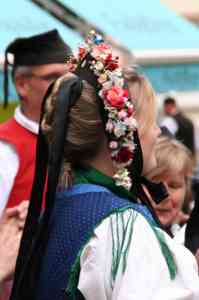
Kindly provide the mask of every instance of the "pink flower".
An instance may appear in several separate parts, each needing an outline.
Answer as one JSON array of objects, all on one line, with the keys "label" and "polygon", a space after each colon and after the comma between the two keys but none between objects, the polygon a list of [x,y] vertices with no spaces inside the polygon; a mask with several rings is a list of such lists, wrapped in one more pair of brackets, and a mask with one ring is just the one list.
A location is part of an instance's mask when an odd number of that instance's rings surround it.
[{"label": "pink flower", "polygon": [[137,128],[137,122],[135,118],[131,117],[127,118],[124,120],[124,122],[130,129],[134,129]]},{"label": "pink flower", "polygon": [[106,124],[106,129],[110,134],[114,128],[114,126],[111,120],[110,121],[110,118]]},{"label": "pink flower", "polygon": [[103,43],[102,44],[96,45],[93,47],[92,52],[93,53],[91,53],[94,58],[98,59],[106,54],[108,55],[110,52],[111,51],[109,46]]},{"label": "pink flower", "polygon": [[123,120],[124,119],[127,117],[127,112],[123,110],[122,110],[120,111],[119,111],[118,115],[119,119]]},{"label": "pink flower", "polygon": [[109,145],[110,149],[117,149],[118,145],[119,144],[115,141],[110,141]]},{"label": "pink flower", "polygon": [[112,88],[106,91],[104,91],[104,96],[107,101],[109,105],[114,107],[120,109],[124,108],[126,100],[127,100],[128,95],[128,91],[125,89],[120,88],[115,86],[112,87]]},{"label": "pink flower", "polygon": [[110,46],[104,43],[102,43],[94,47],[100,51],[107,52],[107,51],[110,52],[111,50]]}]

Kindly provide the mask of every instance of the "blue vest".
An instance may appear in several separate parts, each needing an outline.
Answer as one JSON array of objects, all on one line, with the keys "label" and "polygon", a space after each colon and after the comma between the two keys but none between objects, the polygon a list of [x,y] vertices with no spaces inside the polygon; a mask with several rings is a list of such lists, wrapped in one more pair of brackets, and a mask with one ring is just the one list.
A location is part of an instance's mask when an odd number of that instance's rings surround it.
[{"label": "blue vest", "polygon": [[142,205],[133,203],[128,200],[119,197],[103,187],[91,184],[79,184],[74,186],[70,189],[57,194],[55,205],[50,222],[50,234],[46,251],[44,254],[40,276],[37,291],[37,300],[61,300],[66,299],[66,295],[65,291],[68,284],[71,269],[77,257],[79,252],[84,246],[92,235],[97,225],[105,218],[113,212],[120,209],[131,208],[140,213],[152,223],[155,223],[148,209]]}]

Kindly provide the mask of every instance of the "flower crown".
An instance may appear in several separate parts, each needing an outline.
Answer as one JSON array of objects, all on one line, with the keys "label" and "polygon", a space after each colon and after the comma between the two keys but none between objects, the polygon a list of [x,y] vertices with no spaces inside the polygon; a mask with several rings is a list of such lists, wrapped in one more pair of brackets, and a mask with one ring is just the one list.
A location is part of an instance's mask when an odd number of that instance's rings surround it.
[{"label": "flower crown", "polygon": [[122,72],[119,66],[119,58],[113,55],[111,47],[105,43],[102,37],[93,31],[91,31],[86,39],[85,44],[79,47],[77,59],[71,58],[67,63],[68,67],[70,71],[75,71],[76,67],[84,68],[86,63],[87,63],[95,76],[100,87],[99,90],[99,95],[104,104],[104,108],[107,113],[107,122],[105,126],[105,129],[109,135],[109,147],[111,150],[111,157],[118,170],[114,177],[116,185],[122,186],[129,190],[131,189],[132,181],[127,167],[132,163],[134,150],[135,146],[133,136],[134,131],[137,129],[137,123],[134,117],[135,112],[133,102],[130,98],[128,90],[125,86],[125,81],[122,75]]}]

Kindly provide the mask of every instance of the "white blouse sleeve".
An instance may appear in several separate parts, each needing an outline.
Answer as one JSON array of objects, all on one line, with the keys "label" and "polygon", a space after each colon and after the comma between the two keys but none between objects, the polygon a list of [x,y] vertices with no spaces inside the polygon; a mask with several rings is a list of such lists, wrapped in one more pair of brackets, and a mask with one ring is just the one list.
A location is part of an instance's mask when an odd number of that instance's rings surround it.
[{"label": "white blouse sleeve", "polygon": [[[171,279],[167,263],[161,251],[159,243],[151,227],[142,215],[128,210],[122,213],[123,218],[119,221],[120,227],[114,225],[118,222],[118,214],[105,219],[100,226],[98,226],[93,237],[85,247],[81,257],[81,269],[78,287],[84,296],[86,300],[132,300],[136,299],[145,300],[189,300],[194,300],[199,299],[199,285],[198,272],[196,262],[192,255],[184,246],[178,245],[165,233],[163,233],[167,244],[173,256],[177,269],[177,274],[174,280]],[[125,227],[128,230],[124,231]]]},{"label": "white blouse sleeve", "polygon": [[3,211],[5,208],[11,191],[13,186],[13,184],[19,168],[19,159],[17,154],[13,146],[3,141],[0,141],[0,215],[1,217]]}]

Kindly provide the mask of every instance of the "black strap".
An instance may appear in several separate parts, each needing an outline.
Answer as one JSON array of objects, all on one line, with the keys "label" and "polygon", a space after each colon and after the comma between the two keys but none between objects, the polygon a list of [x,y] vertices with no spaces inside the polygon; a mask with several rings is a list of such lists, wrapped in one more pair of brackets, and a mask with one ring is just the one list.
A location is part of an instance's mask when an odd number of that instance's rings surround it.
[{"label": "black strap", "polygon": [[[43,191],[45,183],[47,171],[48,155],[48,147],[40,126],[39,131],[37,142],[36,153],[36,164],[34,177],[29,207],[27,216],[22,237],[18,256],[16,264],[15,275],[10,300],[15,299],[17,294],[18,288],[21,282],[25,267],[27,258],[33,241],[33,237],[34,237],[37,230],[41,210],[42,202]],[[51,92],[53,87],[53,83],[49,88],[43,101],[40,120],[40,125],[44,113],[44,109],[45,103],[47,98]]]},{"label": "black strap", "polygon": [[[54,138],[52,144],[49,149],[41,129],[41,124],[40,128],[37,147],[36,164],[36,169],[30,204],[19,253],[12,292],[10,300],[17,300],[34,299],[35,288],[39,274],[39,268],[41,267],[42,255],[47,242],[48,232],[48,224],[51,212],[54,204],[56,189],[62,161],[65,139],[67,133],[68,123],[68,115],[70,108],[74,105],[81,94],[82,88],[82,82],[76,77],[61,83],[56,99],[54,116],[53,131],[52,135]],[[47,169],[48,167],[48,180],[46,196],[46,209],[41,223],[39,222],[42,203],[42,196],[45,184]],[[45,102],[52,90],[54,85],[51,85],[44,100],[41,119],[42,120]]]}]

